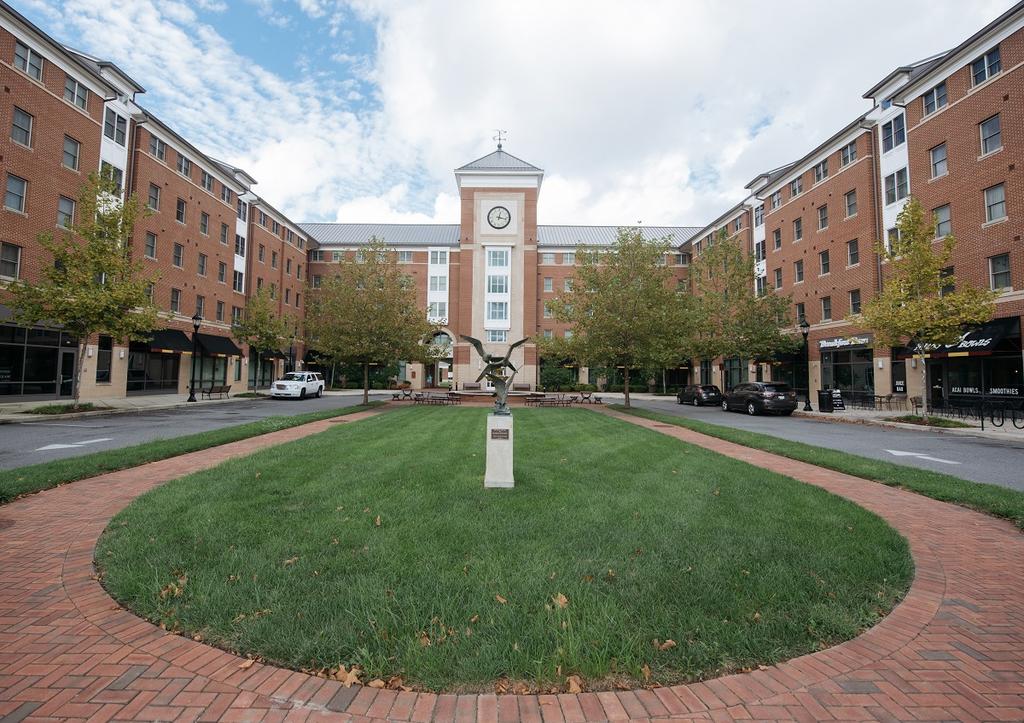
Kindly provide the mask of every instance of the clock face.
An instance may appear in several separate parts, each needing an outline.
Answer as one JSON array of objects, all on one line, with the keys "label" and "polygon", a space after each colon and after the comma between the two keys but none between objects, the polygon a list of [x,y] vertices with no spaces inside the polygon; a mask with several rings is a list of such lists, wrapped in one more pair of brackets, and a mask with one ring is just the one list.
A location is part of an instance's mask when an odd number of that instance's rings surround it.
[{"label": "clock face", "polygon": [[504,229],[509,225],[511,218],[509,210],[502,206],[495,206],[487,213],[487,220],[490,226],[496,229]]}]

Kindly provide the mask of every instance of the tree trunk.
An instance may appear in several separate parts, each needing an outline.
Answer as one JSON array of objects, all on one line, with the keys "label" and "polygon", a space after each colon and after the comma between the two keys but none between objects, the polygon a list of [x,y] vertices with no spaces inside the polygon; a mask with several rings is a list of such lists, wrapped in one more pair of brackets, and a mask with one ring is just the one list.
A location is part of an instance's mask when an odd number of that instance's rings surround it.
[{"label": "tree trunk", "polygon": [[261,372],[262,356],[257,350],[256,357],[256,372],[254,378],[254,392],[258,392],[260,382],[262,377]]},{"label": "tree trunk", "polygon": [[928,419],[928,414],[930,398],[930,389],[928,385],[927,367],[925,358],[923,345],[919,344],[917,349],[921,365],[922,387],[922,417],[927,425]]},{"label": "tree trunk", "polygon": [[629,385],[630,377],[630,370],[628,366],[624,366],[624,407],[628,409],[631,406],[630,401],[630,389]]},{"label": "tree trunk", "polygon": [[362,404],[367,406],[368,402],[368,392],[369,388],[368,369],[369,365],[368,362],[363,362],[363,399]]},{"label": "tree trunk", "polygon": [[667,394],[667,376],[666,369],[662,367],[662,394],[665,395]]},{"label": "tree trunk", "polygon": [[[80,400],[81,380],[88,338],[85,334],[79,342],[75,365],[73,384],[73,409],[77,409],[80,404]],[[57,392],[60,394],[60,383],[64,380],[59,380]]]}]

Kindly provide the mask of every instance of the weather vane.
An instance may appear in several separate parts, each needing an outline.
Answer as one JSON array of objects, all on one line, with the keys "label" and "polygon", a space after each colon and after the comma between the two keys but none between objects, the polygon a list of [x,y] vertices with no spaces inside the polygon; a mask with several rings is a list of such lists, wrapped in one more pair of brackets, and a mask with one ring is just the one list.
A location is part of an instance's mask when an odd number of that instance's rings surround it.
[{"label": "weather vane", "polygon": [[502,150],[502,143],[507,137],[507,131],[499,129],[496,129],[496,134],[493,138],[497,143],[498,150]]}]

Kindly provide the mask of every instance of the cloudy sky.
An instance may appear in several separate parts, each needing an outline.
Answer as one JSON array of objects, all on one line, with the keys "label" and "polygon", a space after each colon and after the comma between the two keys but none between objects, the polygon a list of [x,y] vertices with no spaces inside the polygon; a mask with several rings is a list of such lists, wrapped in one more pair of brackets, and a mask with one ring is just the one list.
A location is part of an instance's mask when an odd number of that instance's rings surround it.
[{"label": "cloudy sky", "polygon": [[538,213],[542,223],[703,225],[743,197],[743,185],[758,173],[794,159],[868,108],[860,94],[894,67],[952,47],[1010,6],[1010,0],[862,0],[858,2],[670,0],[523,0],[502,3],[478,0],[13,0],[19,10],[60,41],[115,62],[148,89],[139,101],[206,152],[245,168],[260,181],[256,190],[297,221],[459,222],[452,169],[492,150],[494,128],[508,129],[507,150],[547,170]]}]

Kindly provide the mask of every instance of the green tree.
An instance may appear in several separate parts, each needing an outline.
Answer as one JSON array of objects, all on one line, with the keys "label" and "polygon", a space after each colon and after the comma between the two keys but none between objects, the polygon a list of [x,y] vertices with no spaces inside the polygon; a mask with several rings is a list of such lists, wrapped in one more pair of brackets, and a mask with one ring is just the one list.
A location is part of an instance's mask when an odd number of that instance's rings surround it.
[{"label": "green tree", "polygon": [[542,355],[552,359],[566,354],[578,363],[594,367],[623,368],[625,407],[630,407],[629,379],[632,371],[657,366],[677,344],[682,308],[672,272],[663,264],[670,247],[668,238],[645,240],[638,228],[620,228],[612,249],[599,251],[580,248],[571,290],[561,294],[549,303],[553,317],[558,321],[571,324],[573,332],[570,340],[536,340]]},{"label": "green tree", "polygon": [[754,260],[743,248],[739,236],[728,237],[723,228],[715,242],[691,262],[688,292],[684,300],[685,316],[681,345],[685,356],[706,359],[724,358],[765,359],[776,353],[794,351],[803,341],[791,331],[790,299],[767,289],[760,295],[756,294]]},{"label": "green tree", "polygon": [[112,180],[91,174],[79,194],[76,219],[56,237],[50,232],[41,233],[36,240],[53,257],[53,263],[43,268],[40,280],[32,282],[18,280],[9,287],[9,303],[16,323],[27,326],[38,324],[58,326],[79,339],[74,376],[74,407],[79,407],[82,375],[87,342],[98,333],[118,339],[145,340],[158,323],[158,313],[150,298],[149,290],[156,277],[146,277],[141,264],[131,261],[131,244],[135,223],[141,211],[134,194],[122,201],[120,190]]},{"label": "green tree", "polygon": [[430,342],[437,328],[426,320],[426,310],[417,303],[415,285],[397,263],[396,255],[385,246],[384,242],[373,236],[368,245],[353,255],[345,254],[331,274],[325,275],[319,288],[310,288],[307,294],[306,325],[307,344],[326,360],[343,364],[359,364],[363,372],[363,403],[368,402],[370,364],[390,364],[397,361],[427,361],[437,350]]},{"label": "green tree", "polygon": [[263,352],[279,349],[283,340],[289,333],[287,322],[278,313],[266,287],[261,287],[247,300],[244,312],[240,320],[232,325],[232,334],[236,340],[249,345],[251,358],[255,351],[256,365],[255,379],[257,387],[262,377],[261,370]]},{"label": "green tree", "polygon": [[936,239],[934,219],[926,219],[919,201],[912,196],[898,216],[897,225],[899,232],[890,245],[880,241],[875,242],[876,252],[888,263],[882,291],[863,306],[862,313],[848,318],[852,323],[874,332],[876,347],[910,346],[921,360],[922,406],[924,417],[928,415],[927,373],[924,355],[930,350],[942,345],[957,343],[968,326],[984,324],[992,318],[997,292],[979,288],[967,283],[957,283],[955,277],[944,272],[949,266],[957,240],[951,235]]}]

